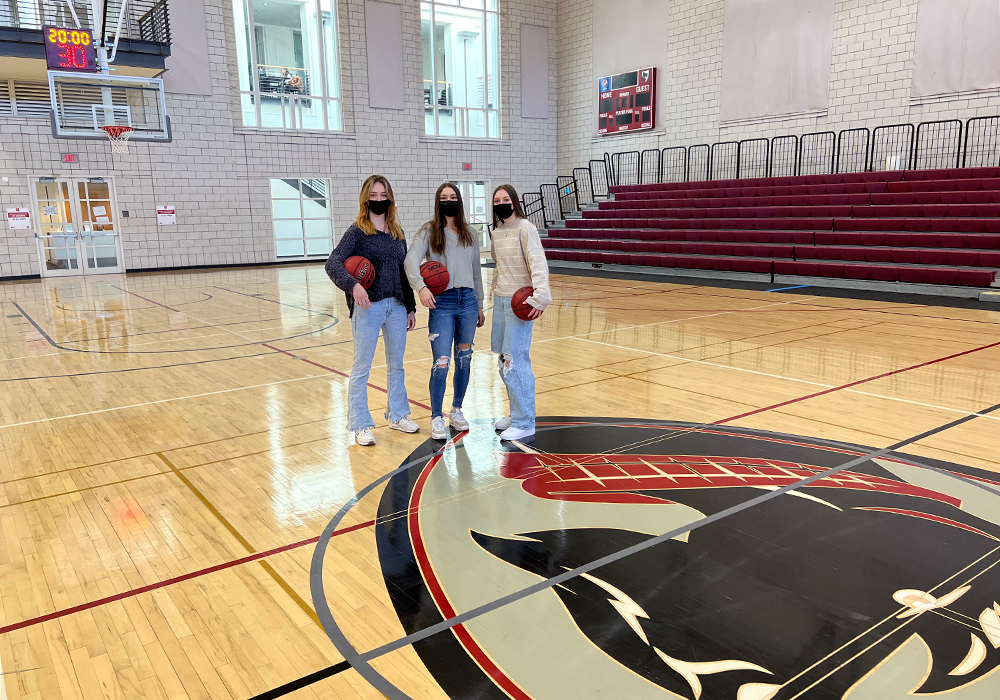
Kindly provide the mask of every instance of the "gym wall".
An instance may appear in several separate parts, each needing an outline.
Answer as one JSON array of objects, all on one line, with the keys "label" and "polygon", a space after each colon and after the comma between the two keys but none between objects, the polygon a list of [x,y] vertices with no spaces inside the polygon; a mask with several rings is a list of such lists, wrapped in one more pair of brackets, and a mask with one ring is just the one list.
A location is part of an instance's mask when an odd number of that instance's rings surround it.
[{"label": "gym wall", "polygon": [[[0,175],[8,179],[0,187],[0,208],[26,206],[31,200],[28,178],[41,176],[114,177],[119,210],[129,210],[129,219],[119,219],[126,267],[130,270],[166,267],[263,263],[276,261],[269,180],[273,178],[328,178],[335,228],[344,231],[357,215],[359,185],[370,174],[379,172],[391,179],[408,236],[430,216],[433,193],[443,180],[487,181],[492,187],[508,181],[523,192],[555,179],[556,147],[555,0],[500,0],[501,140],[436,138],[425,136],[420,5],[416,0],[387,1],[341,0],[337,2],[344,129],[339,133],[246,128],[242,124],[232,0],[170,0],[174,55],[169,59],[167,109],[172,121],[174,141],[169,144],[131,143],[128,155],[112,157],[106,141],[54,140],[47,119],[0,116]],[[402,109],[371,107],[386,104],[384,94],[372,101],[367,51],[366,4],[393,4],[399,8],[404,100]],[[521,107],[521,24],[548,30],[548,61],[529,51],[535,72],[545,72],[549,89],[548,118],[524,118]],[[0,229],[0,278],[39,274],[34,230],[12,230]],[[172,203],[178,209],[176,226],[156,226],[155,206]],[[77,153],[78,163],[63,164],[60,153]],[[537,75],[532,88],[537,104]]]},{"label": "gym wall", "polygon": [[[994,0],[665,0],[658,2],[607,0],[559,0],[557,23],[559,87],[559,173],[565,173],[608,151],[638,150],[858,127],[1000,114],[1000,4]],[[615,65],[616,71],[656,65],[659,70],[657,90],[664,107],[657,112],[657,129],[647,133],[596,137],[597,78],[608,74],[606,56],[628,45],[630,65]],[[645,14],[627,22],[607,22],[605,16],[629,5],[641,5]],[[659,34],[658,42],[649,35],[653,26]]]}]

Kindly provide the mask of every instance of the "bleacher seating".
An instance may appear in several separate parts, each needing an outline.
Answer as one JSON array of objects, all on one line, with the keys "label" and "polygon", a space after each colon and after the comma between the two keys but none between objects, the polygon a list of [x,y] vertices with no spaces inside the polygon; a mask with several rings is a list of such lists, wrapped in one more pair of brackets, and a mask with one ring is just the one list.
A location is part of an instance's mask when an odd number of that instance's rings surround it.
[{"label": "bleacher seating", "polygon": [[565,228],[550,228],[543,242],[550,260],[680,268],[941,285],[990,287],[1000,270],[1000,168],[861,173],[637,185],[610,187],[614,199],[600,202],[597,209],[584,209],[582,218],[567,219]]}]

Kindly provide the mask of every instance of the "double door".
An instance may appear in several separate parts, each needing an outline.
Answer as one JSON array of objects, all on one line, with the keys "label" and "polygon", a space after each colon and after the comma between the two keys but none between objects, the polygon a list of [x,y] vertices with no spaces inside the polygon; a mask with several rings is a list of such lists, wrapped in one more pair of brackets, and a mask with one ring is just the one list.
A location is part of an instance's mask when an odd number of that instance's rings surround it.
[{"label": "double door", "polygon": [[120,238],[117,223],[113,184],[102,178],[41,178],[34,182],[36,213],[39,224],[36,236],[42,277],[116,273],[124,272]]}]

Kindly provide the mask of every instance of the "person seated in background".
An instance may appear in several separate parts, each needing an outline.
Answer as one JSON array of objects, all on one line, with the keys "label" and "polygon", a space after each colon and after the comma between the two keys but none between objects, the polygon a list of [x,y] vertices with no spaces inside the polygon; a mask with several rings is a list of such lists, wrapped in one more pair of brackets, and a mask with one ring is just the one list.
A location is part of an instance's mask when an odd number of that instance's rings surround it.
[{"label": "person seated in background", "polygon": [[284,81],[285,91],[288,92],[302,92],[303,82],[301,77],[297,75],[292,75],[288,69],[289,68],[282,68],[282,77]]}]

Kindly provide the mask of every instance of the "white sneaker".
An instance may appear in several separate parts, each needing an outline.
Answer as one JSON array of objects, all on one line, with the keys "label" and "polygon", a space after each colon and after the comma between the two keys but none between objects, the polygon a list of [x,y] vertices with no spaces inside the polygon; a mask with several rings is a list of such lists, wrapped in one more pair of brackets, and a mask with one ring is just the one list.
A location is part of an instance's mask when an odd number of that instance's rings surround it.
[{"label": "white sneaker", "polygon": [[521,429],[513,427],[509,427],[500,434],[500,439],[506,441],[521,440],[535,435],[535,429]]},{"label": "white sneaker", "polygon": [[365,428],[355,433],[355,440],[358,445],[367,446],[375,446],[376,441],[372,431],[370,428]]},{"label": "white sneaker", "polygon": [[495,426],[495,430],[500,431],[504,431],[511,427],[512,423],[511,418],[508,416],[496,422]]},{"label": "white sneaker", "polygon": [[418,424],[407,417],[390,423],[390,428],[401,431],[405,433],[416,433],[420,429]]},{"label": "white sneaker", "polygon": [[452,427],[459,431],[465,431],[469,430],[470,426],[460,407],[453,407],[449,416],[450,424]]},{"label": "white sneaker", "polygon": [[433,417],[431,423],[431,438],[435,440],[444,440],[448,438],[448,432],[443,416]]}]

